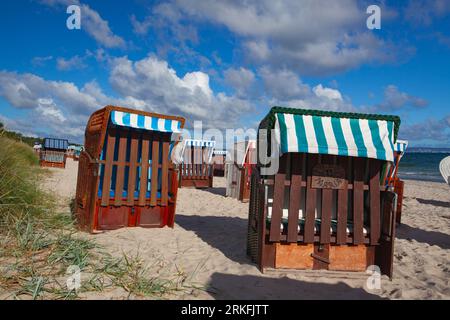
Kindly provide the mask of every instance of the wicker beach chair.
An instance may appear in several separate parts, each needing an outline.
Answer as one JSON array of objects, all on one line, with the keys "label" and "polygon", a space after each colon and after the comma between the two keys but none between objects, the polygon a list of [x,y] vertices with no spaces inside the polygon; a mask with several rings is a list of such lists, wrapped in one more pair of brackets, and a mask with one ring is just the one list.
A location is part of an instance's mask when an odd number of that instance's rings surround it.
[{"label": "wicker beach chair", "polygon": [[401,218],[403,202],[404,181],[398,177],[398,170],[400,161],[404,155],[407,149],[408,145],[408,141],[404,140],[397,140],[394,146],[394,160],[392,164],[388,168],[386,183],[387,188],[397,194],[397,204],[396,219],[396,223],[401,224]]},{"label": "wicker beach chair", "polygon": [[182,158],[180,166],[180,187],[208,188],[213,186],[213,167],[212,158],[215,145],[215,141],[186,139],[181,142],[182,146],[177,147],[182,149],[179,152]]},{"label": "wicker beach chair", "polygon": [[235,143],[232,157],[226,164],[227,179],[226,196],[235,198],[243,202],[248,202],[250,198],[250,187],[252,170],[256,165],[256,140],[249,140]]},{"label": "wicker beach chair", "polygon": [[178,184],[176,169],[170,159],[171,150],[176,142],[173,142],[172,135],[180,133],[184,125],[184,118],[157,114],[113,106],[108,106],[91,114],[86,128],[84,149],[80,154],[76,195],[76,216],[80,227],[91,232],[113,229],[130,226],[153,227],[174,226],[174,221]]},{"label": "wicker beach chair", "polygon": [[68,140],[64,139],[46,138],[44,139],[43,148],[39,151],[40,167],[46,167],[65,168],[66,164],[66,153],[68,146]]},{"label": "wicker beach chair", "polygon": [[392,277],[393,256],[395,233],[395,193],[384,190],[385,167],[394,160],[394,144],[401,120],[395,116],[386,116],[331,112],[274,107],[262,121],[259,128],[268,130],[268,136],[258,133],[258,151],[263,145],[268,147],[268,155],[277,150],[279,165],[276,173],[263,175],[266,160],[258,159],[258,164],[252,174],[251,193],[250,197],[247,252],[263,271],[269,268],[342,270],[349,271],[365,271],[369,265],[378,265],[382,273]]},{"label": "wicker beach chair", "polygon": [[224,177],[225,175],[225,166],[227,154],[227,150],[216,150],[216,148],[213,152],[212,162],[213,164],[213,175],[219,177]]}]

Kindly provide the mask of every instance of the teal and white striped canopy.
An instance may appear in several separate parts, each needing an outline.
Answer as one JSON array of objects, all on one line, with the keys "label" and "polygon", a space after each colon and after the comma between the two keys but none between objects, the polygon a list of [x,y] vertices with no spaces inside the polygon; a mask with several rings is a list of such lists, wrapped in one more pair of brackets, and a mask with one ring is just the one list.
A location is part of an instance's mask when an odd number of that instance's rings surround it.
[{"label": "teal and white striped canopy", "polygon": [[295,152],[338,155],[370,158],[390,161],[394,161],[394,122],[392,121],[361,118],[351,118],[316,115],[281,113],[275,113],[275,122],[274,126],[276,139],[280,153]]},{"label": "teal and white striped canopy", "polygon": [[408,146],[408,141],[404,140],[397,140],[394,146],[394,150],[399,153],[405,153],[406,150]]}]

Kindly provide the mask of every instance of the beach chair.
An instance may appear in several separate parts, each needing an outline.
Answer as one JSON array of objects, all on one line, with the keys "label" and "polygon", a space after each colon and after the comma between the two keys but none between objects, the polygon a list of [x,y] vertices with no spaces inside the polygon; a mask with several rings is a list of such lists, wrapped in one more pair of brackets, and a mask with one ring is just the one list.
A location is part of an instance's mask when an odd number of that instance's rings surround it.
[{"label": "beach chair", "polygon": [[256,164],[256,140],[246,140],[248,141],[237,142],[234,144],[232,158],[227,161],[226,168],[227,185],[226,190],[226,196],[238,199],[239,201],[248,202],[250,198],[250,187],[252,171]]},{"label": "beach chair", "polygon": [[213,186],[213,168],[212,157],[215,145],[215,141],[186,139],[181,142],[183,143],[181,151],[182,158],[182,162],[180,166],[180,187],[208,188]]},{"label": "beach chair", "polygon": [[83,150],[83,147],[80,146],[70,145],[67,150],[67,157],[73,159],[74,161],[78,161],[82,150]]},{"label": "beach chair", "polygon": [[397,140],[394,146],[394,162],[388,167],[387,172],[386,187],[397,194],[397,204],[396,219],[396,223],[401,224],[401,218],[403,199],[404,183],[405,182],[398,177],[398,169],[400,161],[405,153],[408,146],[408,141],[402,140]]},{"label": "beach chair", "polygon": [[114,106],[108,106],[91,114],[86,128],[84,150],[80,152],[76,197],[76,218],[80,227],[91,232],[135,226],[148,227],[173,227],[176,205],[178,183],[176,170],[169,156],[174,144],[172,136],[180,133],[184,125],[184,118],[146,112]]},{"label": "beach chair", "polygon": [[66,153],[68,145],[68,140],[64,139],[46,138],[45,137],[43,147],[39,152],[40,166],[42,167],[46,167],[65,168],[66,164]]},{"label": "beach chair", "polygon": [[216,176],[220,177],[224,177],[225,173],[225,166],[227,154],[227,150],[214,150],[213,153],[212,161],[213,165],[213,175]]},{"label": "beach chair", "polygon": [[401,120],[395,116],[369,115],[274,107],[260,124],[259,129],[269,130],[267,137],[258,132],[258,149],[267,146],[269,156],[274,150],[280,153],[275,157],[279,162],[276,173],[263,175],[266,159],[258,159],[258,163],[252,174],[247,245],[247,252],[263,273],[267,268],[308,269],[320,269],[350,271],[365,271],[368,266],[378,265],[382,273],[392,277],[393,256],[395,232],[395,193],[384,190],[385,177],[382,173],[386,165],[394,160],[393,147]]}]

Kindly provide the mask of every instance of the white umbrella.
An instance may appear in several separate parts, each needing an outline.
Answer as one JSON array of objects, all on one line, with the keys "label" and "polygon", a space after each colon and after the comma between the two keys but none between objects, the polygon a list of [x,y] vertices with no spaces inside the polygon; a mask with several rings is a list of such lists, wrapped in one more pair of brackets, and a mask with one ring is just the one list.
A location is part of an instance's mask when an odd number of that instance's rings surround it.
[{"label": "white umbrella", "polygon": [[447,184],[449,184],[450,172],[450,156],[445,157],[447,158],[442,159],[439,166],[440,172]]}]

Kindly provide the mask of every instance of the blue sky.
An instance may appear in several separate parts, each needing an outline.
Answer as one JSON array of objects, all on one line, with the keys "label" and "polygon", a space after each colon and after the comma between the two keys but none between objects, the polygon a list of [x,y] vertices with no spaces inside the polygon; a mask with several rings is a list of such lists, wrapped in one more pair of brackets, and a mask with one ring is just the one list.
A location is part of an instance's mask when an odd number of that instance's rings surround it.
[{"label": "blue sky", "polygon": [[[5,1],[0,12],[0,34],[3,45],[0,54],[0,120],[11,129],[39,136],[63,136],[82,143],[86,121],[92,112],[110,103],[161,113],[183,115],[191,123],[201,119],[204,127],[229,128],[254,128],[272,105],[344,111],[396,114],[403,118],[399,137],[409,140],[412,146],[435,146],[450,147],[450,0],[415,1],[279,1],[199,1],[177,0],[162,2],[139,0],[120,1],[36,0]],[[381,9],[381,30],[369,30],[366,26],[366,7],[376,3]],[[81,6],[81,30],[70,30],[66,28],[67,8],[71,3]]]}]

